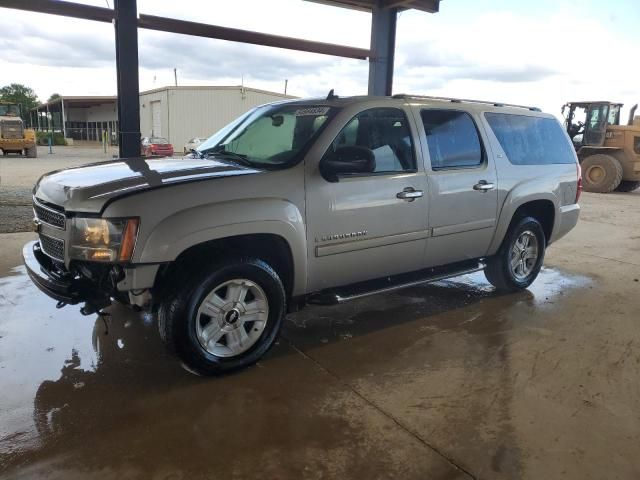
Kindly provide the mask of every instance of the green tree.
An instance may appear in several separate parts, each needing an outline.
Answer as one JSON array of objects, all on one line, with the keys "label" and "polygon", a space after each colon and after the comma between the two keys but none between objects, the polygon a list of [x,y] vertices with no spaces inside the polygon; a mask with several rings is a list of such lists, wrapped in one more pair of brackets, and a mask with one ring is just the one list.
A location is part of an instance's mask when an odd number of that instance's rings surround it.
[{"label": "green tree", "polygon": [[22,105],[22,115],[23,121],[28,122],[29,112],[32,108],[36,107],[39,103],[37,96],[34,91],[30,88],[21,84],[12,83],[12,84],[0,88],[0,101],[14,102]]},{"label": "green tree", "polygon": [[50,103],[62,97],[57,93],[53,93],[49,98],[47,101],[47,103]]}]

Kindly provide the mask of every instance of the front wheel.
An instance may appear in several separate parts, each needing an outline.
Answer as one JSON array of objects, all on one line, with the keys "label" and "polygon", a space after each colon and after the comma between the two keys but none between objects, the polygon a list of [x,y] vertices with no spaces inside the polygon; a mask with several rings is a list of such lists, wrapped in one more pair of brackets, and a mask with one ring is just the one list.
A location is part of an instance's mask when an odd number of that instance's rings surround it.
[{"label": "front wheel", "polygon": [[188,367],[203,375],[212,375],[240,368],[256,362],[275,342],[286,312],[285,290],[276,272],[262,260],[249,258],[226,261],[213,266],[186,283],[173,299],[162,304],[159,311],[158,324],[160,335],[170,349],[175,352]]},{"label": "front wheel", "polygon": [[584,190],[588,192],[603,193],[610,193],[618,187],[622,181],[623,171],[621,164],[615,157],[605,154],[594,154],[584,159],[581,164],[583,179]]},{"label": "front wheel", "polygon": [[546,245],[546,241],[543,229],[540,223],[534,217],[524,217],[512,224],[497,254],[489,260],[485,271],[485,275],[491,284],[495,286],[498,290],[507,292],[520,290],[528,287],[536,278],[543,264]]}]

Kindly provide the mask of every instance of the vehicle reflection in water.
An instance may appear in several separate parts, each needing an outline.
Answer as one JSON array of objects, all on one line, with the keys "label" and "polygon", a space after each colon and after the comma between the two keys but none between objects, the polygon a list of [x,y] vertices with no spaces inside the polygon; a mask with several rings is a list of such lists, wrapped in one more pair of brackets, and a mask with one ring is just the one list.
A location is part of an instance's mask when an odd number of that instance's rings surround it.
[{"label": "vehicle reflection in water", "polygon": [[[125,395],[130,399],[191,383],[195,380],[179,366],[175,359],[167,355],[157,338],[155,325],[143,321],[142,315],[119,305],[108,309],[108,314],[95,317],[91,339],[97,361],[94,368],[82,369],[78,351],[73,347],[69,358],[64,362],[59,380],[41,382],[34,399],[34,419],[37,430],[41,438],[51,437],[62,432],[71,433],[75,429],[83,430],[96,420],[91,418],[98,409],[102,417],[108,417],[112,411],[117,414],[118,405],[107,401]],[[83,409],[88,418],[83,419]],[[118,394],[114,395],[114,389],[118,389]]]},{"label": "vehicle reflection in water", "polygon": [[417,412],[417,423],[454,443],[463,434],[480,450],[495,442],[491,468],[518,477],[521,460],[510,419],[514,375],[511,348],[519,325],[532,324],[535,311],[553,308],[554,300],[591,280],[546,268],[528,291],[499,296],[479,273],[330,307],[311,307],[288,317],[281,341],[259,365],[228,376],[204,379],[185,371],[174,358],[165,353],[152,318],[117,305],[107,309],[110,316],[82,317],[75,306],[56,311],[55,302],[36,291],[21,267],[0,281],[0,363],[3,379],[0,406],[0,473],[74,450],[77,467],[91,471],[109,465],[122,474],[131,458],[155,472],[187,471],[179,466],[189,463],[191,472],[206,472],[213,442],[216,458],[230,460],[228,473],[241,471],[243,458],[238,449],[258,450],[268,443],[271,452],[315,448],[327,449],[372,443],[366,426],[344,418],[353,404],[342,405],[322,380],[310,380],[309,363],[295,353],[301,351],[361,394],[374,396],[385,411]]}]

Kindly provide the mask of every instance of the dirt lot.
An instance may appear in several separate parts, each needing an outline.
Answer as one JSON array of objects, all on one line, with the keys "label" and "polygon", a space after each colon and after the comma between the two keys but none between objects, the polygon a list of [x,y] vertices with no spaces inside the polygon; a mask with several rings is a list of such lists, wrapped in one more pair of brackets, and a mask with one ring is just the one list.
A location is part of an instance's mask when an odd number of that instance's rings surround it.
[{"label": "dirt lot", "polygon": [[0,235],[3,246],[0,267],[0,479],[116,479],[304,478],[377,479],[640,479],[640,216],[640,191],[632,194],[582,195],[583,214],[577,228],[549,249],[542,274],[529,290],[510,295],[496,295],[481,273],[359,300],[337,307],[310,307],[288,317],[281,340],[258,365],[231,375],[207,379],[193,376],[163,351],[156,333],[155,318],[119,307],[110,307],[108,317],[83,317],[75,306],[57,310],[54,302],[37,291],[19,265],[20,246],[34,235],[26,233]]},{"label": "dirt lot", "polygon": [[0,156],[0,233],[17,232],[30,230],[33,216],[31,205],[31,191],[34,184],[42,174],[55,170],[94,162],[108,160],[118,153],[116,148],[109,148],[108,153],[104,153],[101,147],[59,147],[53,147],[53,153],[49,155],[46,147],[39,147],[39,158],[32,159],[11,155],[6,157]]}]

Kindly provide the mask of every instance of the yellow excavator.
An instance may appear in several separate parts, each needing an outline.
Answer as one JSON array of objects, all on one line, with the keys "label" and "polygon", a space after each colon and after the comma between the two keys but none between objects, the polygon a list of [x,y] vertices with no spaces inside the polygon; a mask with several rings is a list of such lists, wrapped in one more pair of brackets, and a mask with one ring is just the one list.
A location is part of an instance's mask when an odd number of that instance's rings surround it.
[{"label": "yellow excavator", "polygon": [[31,158],[37,157],[36,135],[34,129],[25,129],[21,115],[21,105],[14,103],[0,101],[0,149],[5,157],[10,153],[16,153]]},{"label": "yellow excavator", "polygon": [[565,117],[565,126],[577,152],[582,170],[583,187],[585,191],[607,193],[614,191],[630,192],[640,187],[640,117],[635,116],[637,104],[631,108],[627,125],[620,125],[620,114],[623,104],[604,101],[588,101],[586,102],[569,102],[563,106],[562,112]]}]

